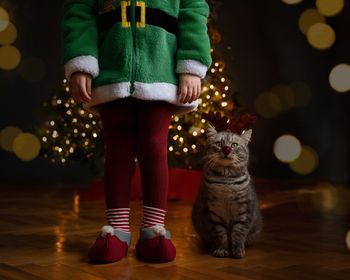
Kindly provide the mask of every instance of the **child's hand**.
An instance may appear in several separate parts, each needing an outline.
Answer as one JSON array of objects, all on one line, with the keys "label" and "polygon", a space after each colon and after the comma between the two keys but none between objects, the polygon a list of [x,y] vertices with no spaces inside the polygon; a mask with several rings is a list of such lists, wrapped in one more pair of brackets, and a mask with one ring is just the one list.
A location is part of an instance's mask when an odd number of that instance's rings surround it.
[{"label": "child's hand", "polygon": [[92,76],[89,74],[84,72],[78,71],[74,73],[73,73],[70,79],[70,91],[73,98],[76,102],[89,102],[91,99],[91,84]]},{"label": "child's hand", "polygon": [[180,76],[180,83],[178,88],[178,92],[180,95],[180,99],[178,100],[182,103],[192,102],[197,99],[198,99],[201,93],[201,78],[198,76],[193,74],[185,73],[181,73]]}]

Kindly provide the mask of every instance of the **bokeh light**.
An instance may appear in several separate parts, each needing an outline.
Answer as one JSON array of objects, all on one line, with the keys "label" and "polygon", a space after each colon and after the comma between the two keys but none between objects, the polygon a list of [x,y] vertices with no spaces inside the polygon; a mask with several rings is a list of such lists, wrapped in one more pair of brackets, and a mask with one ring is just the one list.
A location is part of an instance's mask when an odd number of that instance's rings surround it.
[{"label": "bokeh light", "polygon": [[5,70],[11,70],[16,68],[20,62],[21,58],[21,55],[18,49],[15,47],[11,45],[6,45],[0,48],[0,68],[4,69]]},{"label": "bokeh light", "polygon": [[336,37],[335,33],[333,29],[330,25],[323,23],[316,23],[309,28],[307,32],[307,38],[311,46],[318,49],[323,50],[330,48],[334,43]]},{"label": "bokeh light", "polygon": [[350,230],[349,230],[346,235],[345,240],[348,250],[350,250]]},{"label": "bokeh light", "polygon": [[289,164],[290,168],[296,173],[304,175],[312,173],[317,167],[318,165],[318,156],[317,154],[313,148],[308,146],[303,146],[301,150],[301,152],[298,158],[294,161]]},{"label": "bokeh light", "polygon": [[325,17],[319,13],[316,9],[312,8],[305,10],[301,15],[299,19],[299,27],[302,33],[305,34],[306,34],[310,27],[315,24],[318,23],[325,23],[326,21]]},{"label": "bokeh light", "polygon": [[280,101],[277,95],[268,91],[260,94],[255,100],[255,104],[254,104],[256,112],[263,117],[267,118],[271,118],[274,117],[280,113],[282,109]]},{"label": "bokeh light", "polygon": [[327,16],[334,16],[338,14],[343,10],[344,6],[344,0],[317,0],[316,2],[316,6],[319,12],[324,15]]},{"label": "bokeh light", "polygon": [[340,92],[348,92],[350,89],[350,65],[346,64],[339,64],[334,67],[331,71],[329,77],[329,81],[331,86],[335,91]]},{"label": "bokeh light", "polygon": [[324,182],[317,185],[312,194],[312,203],[315,209],[321,210],[326,212],[335,210],[338,205],[340,197],[339,193],[336,187],[329,183]]},{"label": "bokeh light", "polygon": [[22,77],[29,82],[37,82],[43,79],[45,75],[46,70],[46,66],[43,60],[37,57],[28,57],[24,59],[23,59],[20,65],[19,66],[19,71]]},{"label": "bokeh light", "polygon": [[0,7],[0,32],[6,29],[9,23],[9,16],[7,12],[4,8]]},{"label": "bokeh light", "polygon": [[301,151],[301,143],[295,136],[287,134],[279,137],[275,142],[273,147],[274,155],[282,162],[288,163],[291,162],[295,161],[300,155]]},{"label": "bokeh light", "polygon": [[294,95],[294,106],[298,107],[302,107],[308,105],[312,98],[312,93],[310,88],[306,83],[302,82],[293,82],[295,83],[291,83],[290,86],[292,88]]},{"label": "bokeh light", "polygon": [[39,139],[34,134],[28,133],[21,133],[14,139],[13,144],[13,150],[17,157],[24,161],[30,161],[37,157],[39,154],[41,146],[40,143]]},{"label": "bokeh light", "polygon": [[280,108],[285,111],[293,107],[295,102],[295,99],[293,90],[289,85],[285,84],[278,84],[274,86],[271,89],[270,93],[276,95],[279,100]]},{"label": "bokeh light", "polygon": [[8,126],[8,127],[3,128],[0,133],[0,147],[9,152],[13,152],[13,142],[16,137],[21,133],[22,133],[22,130],[16,127],[12,126]]},{"label": "bokeh light", "polygon": [[292,5],[293,5],[301,3],[303,0],[283,0],[281,1],[287,4]]},{"label": "bokeh light", "polygon": [[2,31],[0,31],[0,44],[5,45],[11,44],[16,41],[17,37],[17,31],[15,26],[11,23],[9,23],[7,27],[7,28]]}]

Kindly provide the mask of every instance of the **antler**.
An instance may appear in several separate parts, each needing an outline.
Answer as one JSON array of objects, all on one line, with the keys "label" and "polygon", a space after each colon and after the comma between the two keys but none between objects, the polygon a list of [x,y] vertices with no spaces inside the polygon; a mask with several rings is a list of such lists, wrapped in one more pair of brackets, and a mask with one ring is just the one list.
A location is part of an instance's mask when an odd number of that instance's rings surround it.
[{"label": "antler", "polygon": [[239,115],[235,118],[230,118],[230,119],[226,116],[222,117],[220,112],[214,112],[210,110],[208,113],[202,113],[202,118],[203,118],[210,122],[215,128],[218,132],[220,131],[229,130],[233,132],[238,134],[242,134],[243,131],[249,129],[253,123],[257,120],[257,116],[247,113],[246,113]]},{"label": "antler", "polygon": [[202,118],[207,120],[208,121],[214,126],[217,131],[221,131],[225,130],[229,128],[229,124],[228,122],[229,120],[227,116],[222,117],[220,112],[214,112],[210,110],[208,113],[202,113]]}]

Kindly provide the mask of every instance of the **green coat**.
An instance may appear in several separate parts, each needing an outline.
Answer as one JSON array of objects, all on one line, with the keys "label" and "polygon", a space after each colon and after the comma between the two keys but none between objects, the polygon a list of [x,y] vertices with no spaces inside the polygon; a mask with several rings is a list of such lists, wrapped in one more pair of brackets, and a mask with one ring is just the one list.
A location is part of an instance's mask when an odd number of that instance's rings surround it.
[{"label": "green coat", "polygon": [[99,116],[96,105],[116,99],[131,96],[142,99],[151,100],[163,100],[177,105],[174,114],[182,114],[195,110],[198,105],[198,100],[184,104],[180,103],[177,89],[179,84],[179,73],[192,73],[203,79],[212,62],[210,41],[207,31],[207,18],[209,14],[209,7],[206,0],[148,0],[140,1],[132,0],[128,1],[120,0],[65,0],[63,13],[62,30],[62,63],[64,64],[65,76],[68,82],[73,72],[82,71],[92,75],[92,101],[83,104],[84,108]]}]

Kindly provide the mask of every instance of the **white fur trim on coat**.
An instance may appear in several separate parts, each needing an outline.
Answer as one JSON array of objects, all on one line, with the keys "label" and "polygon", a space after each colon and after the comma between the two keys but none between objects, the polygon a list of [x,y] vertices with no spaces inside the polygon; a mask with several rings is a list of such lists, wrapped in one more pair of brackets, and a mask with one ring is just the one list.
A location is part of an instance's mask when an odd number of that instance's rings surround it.
[{"label": "white fur trim on coat", "polygon": [[206,73],[208,69],[208,67],[202,63],[196,60],[190,59],[184,59],[182,60],[178,60],[176,68],[176,73],[187,73],[194,74],[198,76],[202,79],[206,76]]},{"label": "white fur trim on coat", "polygon": [[114,84],[110,84],[98,87],[92,89],[92,100],[88,103],[83,103],[83,107],[90,112],[98,116],[100,116],[96,105],[114,100],[120,98],[131,96],[138,99],[149,100],[162,100],[170,103],[176,105],[174,109],[174,115],[179,115],[193,111],[197,109],[199,102],[196,100],[190,103],[186,103],[184,104],[179,101],[178,89],[177,85],[169,83],[144,83],[135,81],[135,91],[131,95],[129,91],[130,87],[130,82],[123,82]]},{"label": "white fur trim on coat", "polygon": [[86,56],[79,56],[71,59],[67,62],[66,62],[64,66],[65,76],[68,81],[70,80],[71,76],[74,72],[81,71],[92,75],[93,78],[96,78],[99,74],[99,69],[98,60],[94,56],[88,55]]}]

